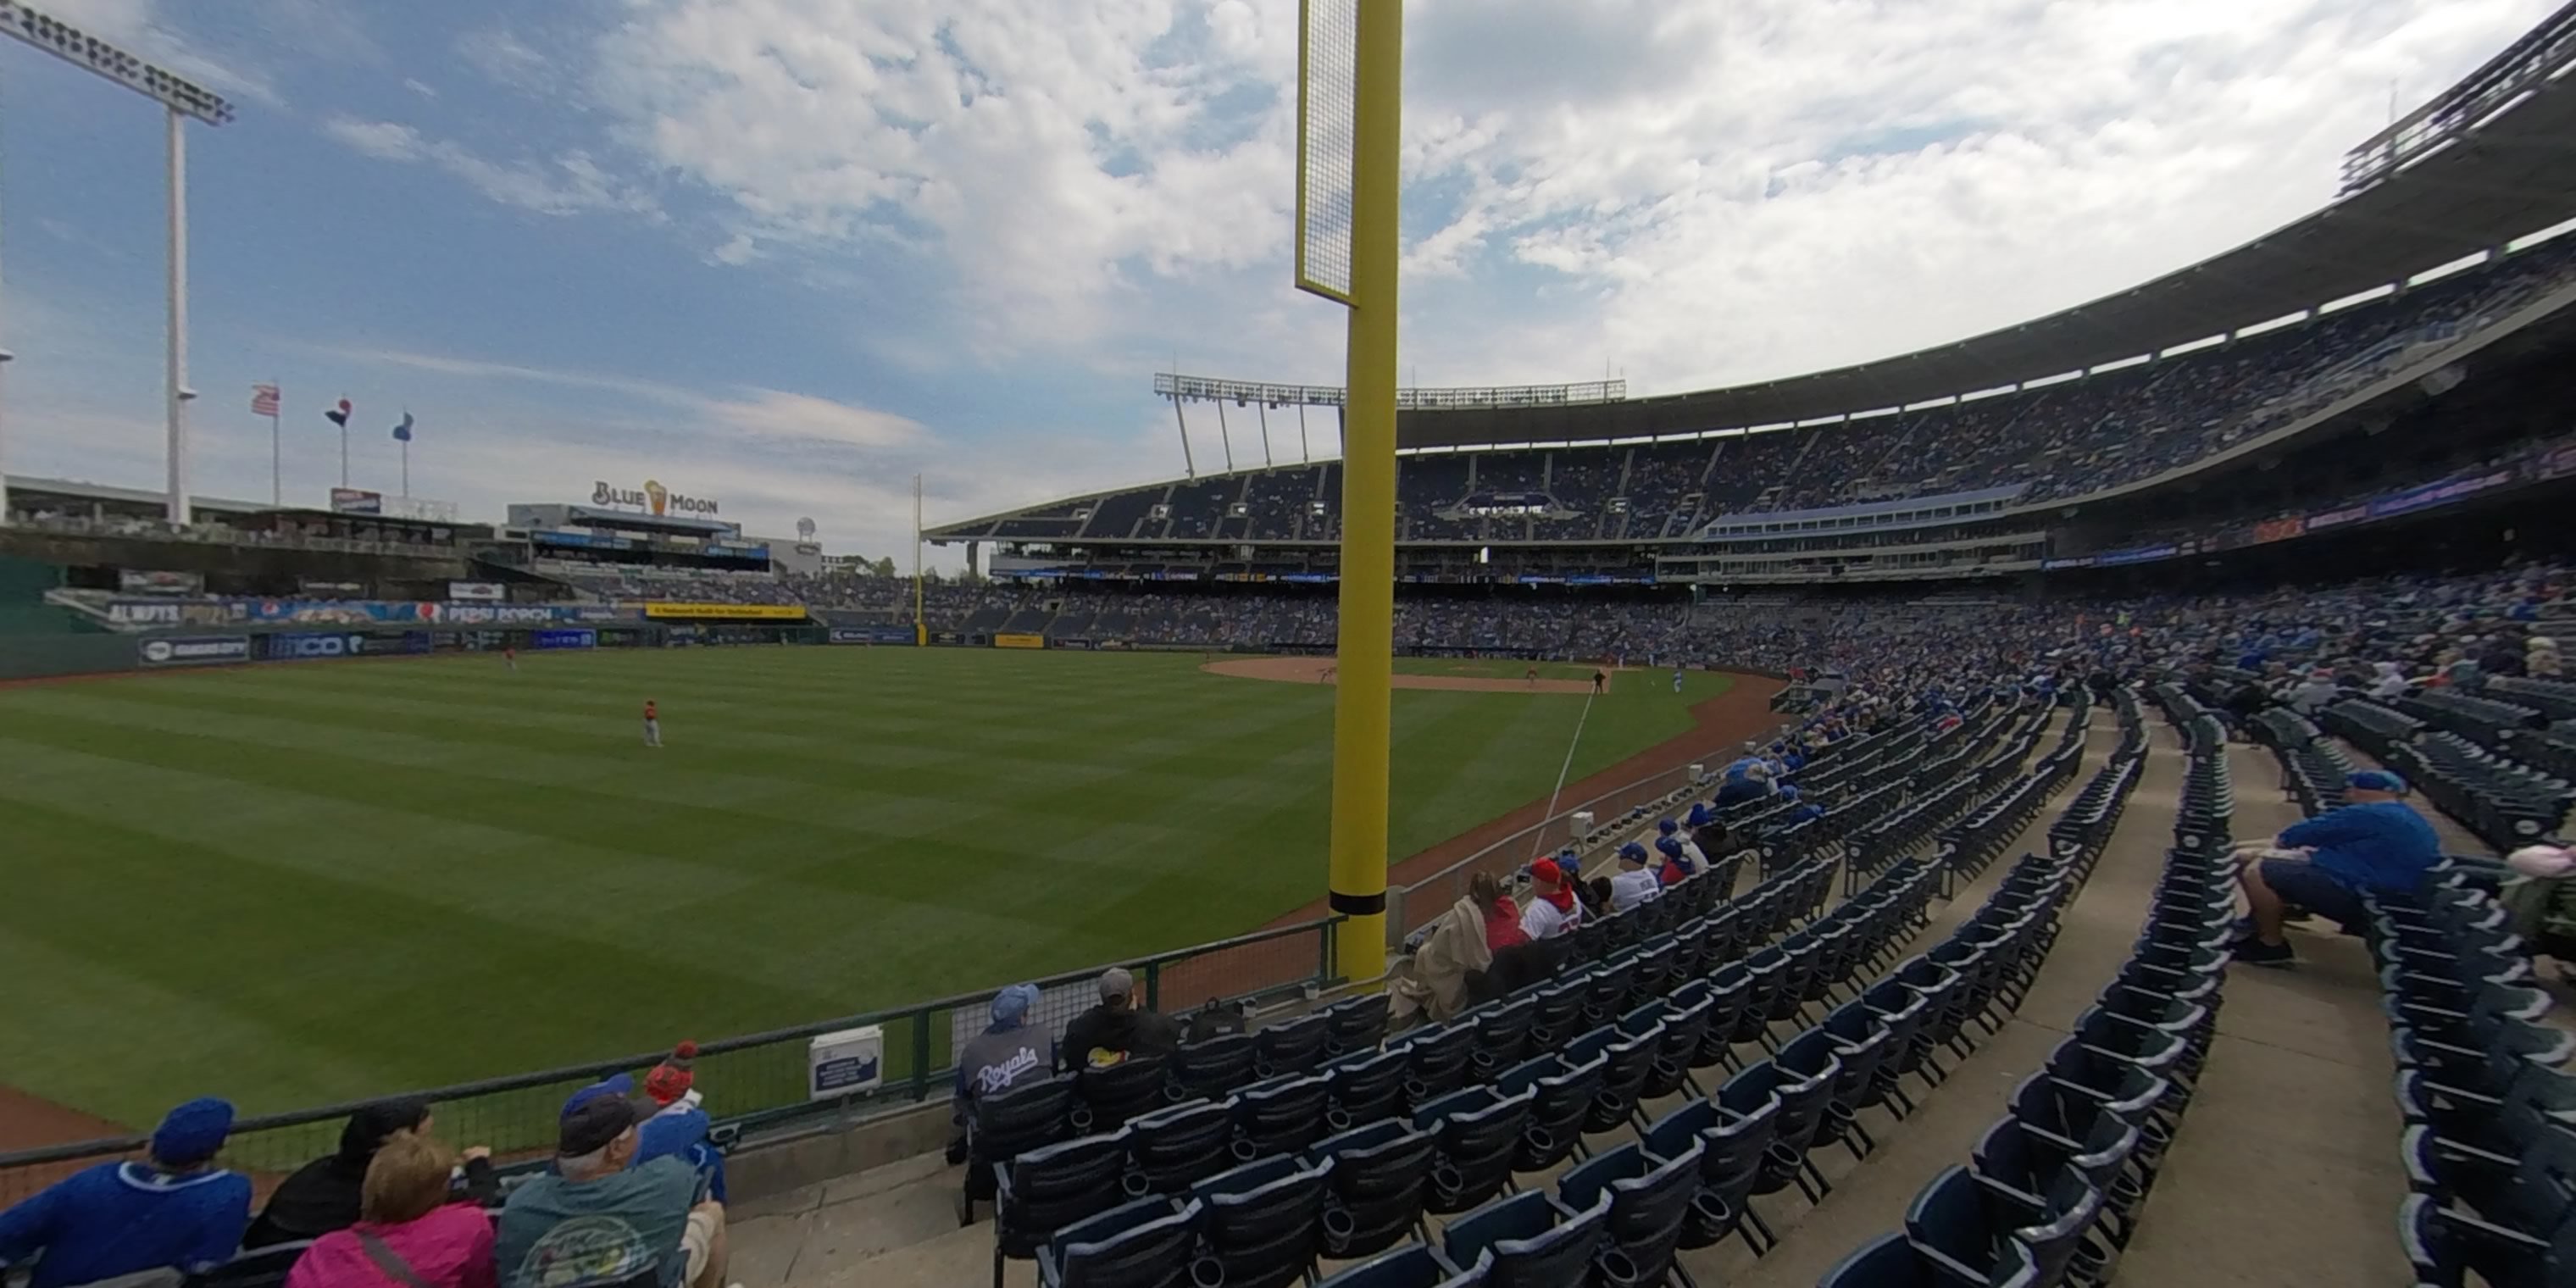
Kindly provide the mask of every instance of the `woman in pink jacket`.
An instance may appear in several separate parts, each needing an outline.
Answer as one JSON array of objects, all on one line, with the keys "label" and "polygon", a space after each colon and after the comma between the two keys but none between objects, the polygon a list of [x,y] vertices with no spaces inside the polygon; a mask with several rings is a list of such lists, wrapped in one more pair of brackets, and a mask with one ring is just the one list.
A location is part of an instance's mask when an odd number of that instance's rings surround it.
[{"label": "woman in pink jacket", "polygon": [[369,1164],[362,1187],[360,1221],[354,1226],[324,1235],[294,1264],[285,1288],[496,1288],[493,1226],[484,1212],[470,1204],[449,1204],[450,1178],[456,1159],[452,1151],[429,1139],[404,1132],[386,1141]]}]

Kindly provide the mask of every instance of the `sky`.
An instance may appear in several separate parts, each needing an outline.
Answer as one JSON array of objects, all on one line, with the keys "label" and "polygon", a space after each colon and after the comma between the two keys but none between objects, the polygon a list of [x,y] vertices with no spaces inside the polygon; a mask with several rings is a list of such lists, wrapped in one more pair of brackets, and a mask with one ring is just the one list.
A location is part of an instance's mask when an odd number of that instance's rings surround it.
[{"label": "sky", "polygon": [[[218,89],[240,108],[233,124],[189,129],[190,338],[196,492],[258,501],[271,490],[270,424],[248,410],[254,381],[283,385],[282,490],[289,504],[323,505],[341,464],[326,405],[352,399],[351,482],[400,491],[395,421],[415,417],[409,490],[496,522],[509,502],[584,500],[597,480],[711,497],[755,535],[784,535],[810,516],[831,553],[903,554],[917,472],[933,524],[1085,490],[1180,475],[1183,451],[1155,371],[1339,384],[1343,314],[1290,285],[1297,0],[454,0],[55,0],[38,6]],[[2345,150],[2490,56],[2556,7],[2545,0],[1412,0],[1407,15],[1402,360],[1407,383],[1454,386],[1626,379],[1631,394],[1672,393],[1858,362],[1978,333],[2115,291],[2236,245],[2329,202]],[[10,347],[4,461],[10,473],[157,488],[162,471],[163,122],[147,101],[14,43],[0,41],[0,342]],[[1211,408],[1190,417],[1199,462],[1222,460]],[[1235,459],[1259,460],[1257,432],[1234,424]]]}]

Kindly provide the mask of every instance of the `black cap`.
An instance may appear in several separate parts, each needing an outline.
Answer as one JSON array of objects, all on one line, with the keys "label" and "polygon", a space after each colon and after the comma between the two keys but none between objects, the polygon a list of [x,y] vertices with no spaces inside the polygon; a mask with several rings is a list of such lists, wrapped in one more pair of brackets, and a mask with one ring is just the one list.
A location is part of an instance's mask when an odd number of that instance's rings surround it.
[{"label": "black cap", "polygon": [[608,1095],[591,1099],[568,1110],[560,1119],[558,1153],[560,1157],[572,1158],[590,1154],[604,1148],[637,1123],[637,1112],[632,1100],[624,1095]]}]

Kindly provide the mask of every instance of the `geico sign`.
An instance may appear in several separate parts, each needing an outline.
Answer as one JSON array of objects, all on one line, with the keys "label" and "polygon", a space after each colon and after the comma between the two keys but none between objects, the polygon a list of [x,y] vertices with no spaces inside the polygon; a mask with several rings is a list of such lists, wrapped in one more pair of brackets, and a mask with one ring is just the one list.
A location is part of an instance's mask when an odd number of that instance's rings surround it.
[{"label": "geico sign", "polygon": [[296,659],[332,658],[358,655],[363,652],[366,637],[355,635],[302,635],[285,638],[272,647],[272,656],[283,656]]}]

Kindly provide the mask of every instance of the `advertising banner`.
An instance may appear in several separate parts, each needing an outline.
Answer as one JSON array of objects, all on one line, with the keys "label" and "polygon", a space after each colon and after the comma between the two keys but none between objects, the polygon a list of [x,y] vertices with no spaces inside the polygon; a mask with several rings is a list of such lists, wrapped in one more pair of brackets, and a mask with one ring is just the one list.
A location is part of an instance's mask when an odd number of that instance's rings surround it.
[{"label": "advertising banner", "polygon": [[118,625],[156,627],[229,625],[249,620],[239,605],[220,602],[186,602],[166,600],[115,600],[108,604],[109,619]]},{"label": "advertising banner", "polygon": [[260,654],[263,660],[280,661],[328,659],[362,656],[368,651],[370,642],[367,636],[353,633],[280,633],[260,637]]},{"label": "advertising banner", "polygon": [[2305,520],[2306,528],[2311,532],[2362,520],[2369,517],[2369,507],[2365,505],[2356,505],[2329,511],[2310,514]]},{"label": "advertising banner", "polygon": [[1057,648],[1089,651],[1094,648],[1094,642],[1088,639],[1074,639],[1069,638],[1052,641],[1052,646]]},{"label": "advertising banner", "polygon": [[2367,508],[2371,518],[2387,517],[2444,504],[2511,483],[2513,475],[2511,470],[2498,470],[2489,473],[2424,485],[2374,499]]},{"label": "advertising banner", "polygon": [[220,664],[249,661],[251,654],[251,640],[245,636],[223,636],[219,637],[162,637],[138,641],[138,659],[144,667],[163,667]]},{"label": "advertising banner", "polygon": [[1005,649],[1043,649],[1047,642],[1042,635],[1018,633],[997,633],[992,638],[993,647]]},{"label": "advertising banner", "polygon": [[2175,557],[2179,552],[2176,546],[2171,544],[2098,553],[2094,558],[2096,566],[2109,567],[2155,561]]},{"label": "advertising banner", "polygon": [[380,492],[340,487],[333,487],[330,492],[330,508],[336,512],[350,514],[377,515],[383,513],[383,498]]},{"label": "advertising banner", "polygon": [[649,601],[644,604],[645,616],[652,619],[669,620],[730,620],[803,621],[808,611],[801,605],[728,604],[660,601]]},{"label": "advertising banner", "polygon": [[808,1043],[808,1100],[825,1100],[871,1091],[882,1085],[883,1033],[880,1026],[868,1026],[814,1036]]},{"label": "advertising banner", "polygon": [[508,601],[506,589],[501,583],[454,581],[449,583],[448,597],[451,602],[476,603],[499,603]]},{"label": "advertising banner", "polygon": [[953,631],[934,631],[929,634],[933,646],[959,647],[966,644],[965,638],[961,633]]},{"label": "advertising banner", "polygon": [[2267,543],[2290,539],[2303,535],[2306,529],[2305,516],[2299,516],[2259,522],[2253,526],[2253,541],[2258,544]]},{"label": "advertising banner", "polygon": [[875,625],[856,627],[834,627],[828,632],[829,643],[843,645],[894,645],[909,646],[917,643],[913,627],[906,625]]},{"label": "advertising banner", "polygon": [[597,632],[589,629],[569,628],[536,630],[530,634],[531,647],[538,650],[575,649],[588,649],[596,646]]},{"label": "advertising banner", "polygon": [[189,572],[134,570],[119,570],[119,592],[123,594],[145,595],[196,596],[204,593],[204,578],[201,573]]}]

